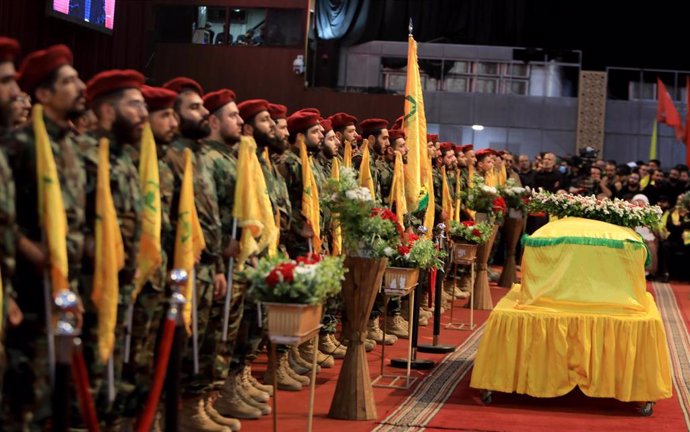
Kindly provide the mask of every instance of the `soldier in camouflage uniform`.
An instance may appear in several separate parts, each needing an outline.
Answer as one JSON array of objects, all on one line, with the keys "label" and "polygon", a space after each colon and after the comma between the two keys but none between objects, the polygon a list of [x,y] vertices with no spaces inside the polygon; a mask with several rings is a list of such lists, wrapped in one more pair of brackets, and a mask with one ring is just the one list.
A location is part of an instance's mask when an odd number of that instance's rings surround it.
[{"label": "soldier in camouflage uniform", "polygon": [[279,244],[284,250],[284,239],[290,228],[292,207],[284,177],[278,172],[277,167],[280,158],[289,147],[288,136],[289,138],[289,131],[287,127],[287,107],[283,105],[269,103],[269,112],[275,124],[275,137],[268,145],[269,158],[266,162],[274,186],[272,202],[274,206],[279,212],[280,239]]},{"label": "soldier in camouflage uniform", "polygon": [[[235,101],[236,97],[232,90],[223,89],[204,96],[204,105],[210,113],[209,122],[211,133],[208,138],[202,140],[202,144],[207,150],[203,159],[214,182],[221,220],[223,259],[235,258],[239,249],[237,241],[239,228],[233,237],[233,212],[237,174],[237,144],[240,140],[243,121]],[[255,400],[241,392],[234,392],[235,387],[230,384],[235,377],[228,373],[229,359],[234,351],[243,315],[245,287],[240,285],[235,275],[228,275],[234,279],[229,282],[228,289],[232,288],[228,332],[228,341],[218,350],[223,360],[215,372],[217,381],[227,378],[215,402],[207,408],[209,415],[214,421],[228,426],[239,431],[240,425],[238,418],[257,418],[261,416],[261,410],[250,404]],[[216,333],[216,338],[221,339],[224,308],[224,299],[214,302],[211,311],[211,322],[208,331]]]},{"label": "soldier in camouflage uniform", "polygon": [[[31,431],[46,428],[51,418],[49,377],[43,283],[43,277],[49,259],[41,242],[41,226],[37,212],[36,141],[33,126],[26,126],[15,131],[6,146],[9,162],[14,175],[16,188],[15,206],[16,212],[16,270],[12,278],[17,303],[25,317],[19,326],[7,328],[6,345],[10,368],[15,372],[6,376],[5,389],[13,389],[6,394],[8,413],[1,423],[6,431],[22,430],[28,421]],[[84,244],[85,173],[75,136],[70,129],[69,119],[85,111],[84,85],[72,65],[72,53],[65,45],[59,45],[29,54],[22,63],[19,85],[44,107],[44,119],[57,170],[67,221],[67,253],[70,289],[77,290]],[[80,325],[84,313],[80,308],[74,312]],[[30,420],[24,416],[29,412],[34,413]]]},{"label": "soldier in camouflage uniform", "polygon": [[[91,136],[100,142],[104,138],[109,141],[110,177],[111,193],[122,237],[125,255],[125,264],[118,274],[119,289],[115,348],[112,357],[115,373],[116,399],[109,410],[107,402],[96,404],[107,423],[123,417],[122,422],[133,422],[145,400],[143,394],[133,398],[134,385],[132,378],[123,374],[122,366],[124,361],[123,330],[127,322],[127,310],[131,301],[137,264],[137,258],[141,228],[142,201],[138,167],[138,153],[144,125],[148,120],[148,111],[140,89],[144,82],[144,76],[134,70],[109,70],[95,75],[87,84],[87,101],[98,118],[98,127]],[[92,242],[97,217],[96,210],[96,196],[99,156],[99,143],[82,148],[87,178],[86,224],[87,242]],[[107,398],[107,387],[104,379],[100,379],[96,389],[98,398]],[[88,253],[84,265],[84,273],[92,273],[93,255]],[[90,294],[86,309],[95,309],[95,305],[89,306]],[[84,291],[90,290],[91,286],[85,286]],[[98,341],[91,341],[95,346]]]},{"label": "soldier in camouflage uniform", "polygon": [[441,167],[445,166],[447,181],[450,192],[451,200],[454,195],[455,183],[450,180],[457,164],[457,159],[455,158],[454,145],[449,142],[443,142],[440,146],[440,156],[434,159],[434,167],[432,175],[433,180],[435,207],[435,225],[441,223],[448,224],[452,214],[446,214],[442,207],[442,180]]},{"label": "soldier in camouflage uniform", "polygon": [[4,329],[8,324],[17,325],[22,313],[17,307],[12,289],[11,278],[15,265],[15,193],[14,179],[5,154],[5,142],[9,137],[11,101],[18,96],[20,91],[15,79],[16,73],[13,61],[19,50],[19,43],[12,39],[0,37],[0,279],[1,284],[0,293],[1,298],[0,317],[0,404],[2,400],[2,392],[6,361],[4,351]]},{"label": "soldier in camouflage uniform", "polygon": [[328,119],[331,121],[331,125],[340,144],[339,151],[339,156],[342,160],[344,156],[344,149],[347,141],[349,142],[354,153],[357,147],[356,136],[357,134],[356,129],[356,125],[358,122],[357,118],[346,113],[340,112],[330,116]]},{"label": "soldier in camouflage uniform", "polygon": [[[303,255],[309,252],[308,239],[312,238],[314,233],[301,211],[302,196],[304,187],[302,179],[302,163],[299,155],[298,140],[304,140],[315,179],[320,171],[317,164],[313,162],[313,158],[320,150],[323,140],[323,128],[320,124],[320,115],[313,111],[307,110],[302,110],[294,113],[287,119],[289,134],[288,140],[291,145],[290,149],[284,153],[280,159],[278,169],[285,180],[292,207],[292,213],[290,229],[285,241],[289,254],[293,257]],[[323,354],[310,342],[306,342],[299,347],[300,358],[304,360],[310,360],[315,349],[319,365],[329,368],[335,364],[332,356]],[[314,253],[321,253],[316,249]]]},{"label": "soldier in camouflage uniform", "polygon": [[[176,227],[180,188],[184,174],[184,150],[188,148],[193,154],[194,189],[195,203],[206,245],[200,260],[195,269],[195,278],[197,297],[197,312],[199,355],[199,374],[193,374],[193,357],[191,340],[188,341],[188,348],[184,353],[182,372],[182,387],[183,395],[181,419],[181,427],[191,429],[198,428],[215,431],[228,430],[208,417],[207,408],[209,392],[211,388],[218,341],[215,333],[208,330],[213,302],[224,298],[227,287],[222,251],[222,238],[221,223],[214,181],[205,161],[210,148],[201,144],[200,140],[210,135],[209,114],[202,101],[203,90],[199,84],[188,78],[180,77],[165,83],[163,87],[179,93],[174,108],[180,120],[179,130],[181,134],[173,141],[164,158],[174,174],[175,186],[170,215],[171,224]],[[169,256],[174,256],[174,247],[167,251]]]}]

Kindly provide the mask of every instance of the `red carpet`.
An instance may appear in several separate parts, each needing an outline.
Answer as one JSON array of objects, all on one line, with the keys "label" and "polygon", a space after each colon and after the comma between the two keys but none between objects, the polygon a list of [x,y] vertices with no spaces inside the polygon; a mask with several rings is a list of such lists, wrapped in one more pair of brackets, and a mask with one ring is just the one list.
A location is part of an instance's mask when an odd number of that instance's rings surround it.
[{"label": "red carpet", "polygon": [[[420,383],[422,377],[428,375],[431,371],[412,371],[412,376],[420,377],[409,390],[374,388],[378,419],[370,421],[348,421],[331,419],[327,416],[337,380],[341,361],[336,359],[336,366],[331,369],[322,368],[321,373],[317,375],[313,426],[313,430],[330,432],[347,428],[347,432],[368,432],[377,426],[377,422],[385,418],[406,399]],[[297,392],[278,391],[278,428],[279,432],[306,432],[306,422],[308,410],[309,392],[308,388]],[[443,327],[448,321],[450,311],[446,311],[443,318],[439,344],[450,345],[459,345],[473,333],[467,331],[447,330]],[[258,420],[242,420],[242,431],[257,432],[272,431],[272,415]],[[386,359],[407,357],[407,340],[401,340],[394,345],[386,347]],[[378,345],[375,350],[368,354],[370,374],[372,379],[379,375],[380,370],[381,350]],[[469,322],[469,310],[461,307],[466,301],[457,299],[454,314],[454,321]],[[428,327],[420,327],[419,344],[432,344],[433,322]],[[266,357],[262,355],[252,368],[255,376],[262,377],[266,366]],[[474,318],[477,325],[482,324],[488,316],[489,311],[475,311]],[[444,355],[419,353],[417,357],[437,361],[443,360]],[[384,374],[404,375],[404,370],[385,366]],[[496,301],[505,294],[506,289],[494,288],[494,297]]]},{"label": "red carpet", "polygon": [[[457,345],[468,342],[437,368],[435,374],[426,381],[418,380],[410,390],[374,389],[378,412],[377,421],[346,421],[327,418],[339,369],[339,360],[334,369],[323,369],[317,377],[313,431],[330,431],[346,428],[350,432],[378,430],[387,431],[526,431],[555,430],[582,431],[613,429],[631,431],[670,430],[674,431],[689,430],[678,398],[685,398],[674,385],[674,398],[660,401],[655,405],[653,417],[643,417],[638,414],[636,404],[620,402],[612,399],[598,399],[586,397],[577,389],[561,398],[539,399],[521,395],[494,393],[492,404],[484,405],[477,390],[469,388],[471,372],[470,366],[478,338],[468,339],[474,332],[446,330],[442,326],[441,343]],[[306,422],[309,391],[305,389],[299,392],[278,392],[278,431],[306,431]],[[678,321],[686,326],[677,329],[690,328],[690,285],[673,284],[673,292],[667,289],[665,303],[676,312],[670,319],[672,325]],[[674,371],[685,368],[685,374],[675,374],[676,384],[690,388],[690,345],[687,332],[674,335],[674,344],[685,347],[677,350],[679,354],[675,358]],[[259,420],[242,422],[243,431],[272,431],[272,415]],[[379,374],[380,350],[379,346],[375,351],[368,354],[370,371],[372,378]],[[401,342],[386,349],[386,357],[405,357],[407,345]],[[463,301],[456,301],[455,320],[464,322],[469,319],[469,310],[462,308]],[[432,342],[432,326],[420,328],[420,344]],[[267,364],[263,356],[254,367],[254,374],[260,377]],[[479,326],[488,318],[488,311],[475,311],[475,321]],[[506,293],[506,289],[491,287],[495,302]],[[441,361],[445,356],[419,353],[418,357]],[[453,390],[454,382],[445,378],[455,370],[459,382]],[[385,374],[403,374],[402,370],[386,367]],[[431,371],[413,372],[413,376],[427,377]],[[413,398],[408,398],[419,385],[424,386]],[[443,315],[443,325],[448,321],[449,311]]]}]

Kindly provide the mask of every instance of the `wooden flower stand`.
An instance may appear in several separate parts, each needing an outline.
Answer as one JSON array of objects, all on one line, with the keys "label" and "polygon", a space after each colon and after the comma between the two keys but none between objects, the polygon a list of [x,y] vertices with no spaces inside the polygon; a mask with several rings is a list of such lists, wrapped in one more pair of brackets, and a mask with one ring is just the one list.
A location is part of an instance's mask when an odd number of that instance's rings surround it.
[{"label": "wooden flower stand", "polygon": [[494,225],[492,233],[487,242],[479,246],[477,253],[477,273],[474,285],[474,291],[471,300],[474,309],[487,310],[494,309],[489,286],[488,267],[488,262],[493,244],[498,230],[498,225]]},{"label": "wooden flower stand", "polygon": [[315,349],[313,353],[310,386],[310,394],[308,411],[307,432],[312,431],[317,356],[316,351],[321,324],[322,304],[312,305],[277,303],[264,303],[267,311],[267,319],[268,335],[271,342],[271,358],[273,374],[273,431],[278,432],[277,421],[277,381],[276,372],[278,368],[276,350],[276,344],[298,345],[309,339],[313,339]]},{"label": "wooden flower stand", "polygon": [[[463,243],[453,243],[451,250],[451,259],[454,266],[453,283],[453,291],[450,310],[450,320],[446,327],[447,329],[458,330],[474,330],[476,326],[473,319],[474,307],[473,301],[474,297],[474,286],[476,274],[476,258],[479,245]],[[470,323],[456,323],[454,320],[454,309],[455,293],[457,285],[457,271],[459,265],[470,267],[470,300],[467,302],[470,307]]]},{"label": "wooden flower stand", "polygon": [[347,352],[343,362],[328,416],[334,418],[352,420],[371,420],[377,417],[372,385],[364,345],[367,333],[366,327],[377,293],[381,285],[387,262],[387,258],[377,259],[358,257],[347,257],[344,262],[348,271],[345,275],[342,293],[345,309],[348,320],[343,330],[343,337],[349,340]]},{"label": "wooden flower stand", "polygon": [[505,243],[506,249],[506,255],[503,270],[497,284],[502,287],[509,288],[517,281],[516,270],[516,251],[517,245],[524,227],[524,219],[521,212],[511,209],[509,217],[505,219],[504,228],[504,234],[506,237]]},{"label": "wooden flower stand", "polygon": [[[389,297],[404,297],[409,295],[409,310],[408,333],[410,336],[408,339],[408,357],[406,375],[390,375],[384,374],[385,352],[385,344],[381,344],[381,351],[380,374],[372,382],[372,386],[376,387],[402,389],[408,389],[414,383],[417,378],[411,376],[412,348],[413,315],[414,289],[417,285],[419,274],[419,269],[408,268],[388,267],[384,274],[384,283],[382,292],[384,296],[383,326],[382,327],[384,341],[386,337],[386,319],[388,312],[388,303]],[[405,385],[398,385],[397,382],[404,378],[405,380]],[[390,380],[387,384],[381,383],[382,380]]]}]

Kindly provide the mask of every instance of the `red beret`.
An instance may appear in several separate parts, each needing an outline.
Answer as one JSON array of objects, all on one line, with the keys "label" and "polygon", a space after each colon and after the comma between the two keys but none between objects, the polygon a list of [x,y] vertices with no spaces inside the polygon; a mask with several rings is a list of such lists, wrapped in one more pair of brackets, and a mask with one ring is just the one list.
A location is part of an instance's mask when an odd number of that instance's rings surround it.
[{"label": "red beret", "polygon": [[247,121],[259,113],[263,111],[269,111],[269,104],[267,100],[261,99],[249,99],[251,100],[246,100],[238,104],[240,115],[245,122]]},{"label": "red beret", "polygon": [[272,119],[276,120],[281,119],[286,119],[287,117],[287,109],[286,105],[269,103],[268,108],[268,110],[270,114]]},{"label": "red beret", "polygon": [[324,134],[332,130],[333,130],[332,123],[333,122],[329,119],[321,119],[320,122],[321,125],[324,129]]},{"label": "red beret", "polygon": [[391,129],[398,129],[402,130],[403,128],[404,119],[404,115],[401,115],[401,116],[397,118],[393,125]]},{"label": "red beret", "polygon": [[140,89],[145,81],[145,77],[137,71],[129,69],[125,70],[114,69],[101,72],[97,74],[88,81],[86,91],[86,99],[89,104],[99,97],[105,95],[121,90],[133,88]]},{"label": "red beret", "polygon": [[0,63],[5,62],[13,62],[15,58],[19,52],[20,48],[18,41],[14,39],[9,38],[5,37],[0,37]]},{"label": "red beret", "polygon": [[236,95],[234,91],[227,89],[222,89],[217,91],[206,94],[203,98],[204,105],[207,110],[212,113],[233,101],[236,99]]},{"label": "red beret", "polygon": [[475,155],[477,158],[477,159],[492,155],[496,154],[495,153],[494,150],[487,148],[479,150],[475,153]]},{"label": "red beret", "polygon": [[391,141],[393,141],[399,138],[405,138],[405,132],[401,129],[392,129],[390,130],[389,131],[389,137]]},{"label": "red beret", "polygon": [[339,112],[329,117],[330,120],[334,129],[345,128],[343,127],[354,125],[357,123],[357,118],[353,116],[343,112]]},{"label": "red beret", "polygon": [[299,112],[313,113],[316,114],[320,117],[321,117],[321,111],[315,108],[305,108],[300,110],[299,110],[292,114]]},{"label": "red beret", "polygon": [[362,136],[368,136],[372,132],[376,130],[385,129],[388,127],[388,121],[383,119],[374,118],[364,120],[360,123],[360,127],[362,131]]},{"label": "red beret", "polygon": [[153,87],[144,85],[140,88],[147,104],[149,112],[172,108],[173,108],[177,95],[175,92],[161,87]]},{"label": "red beret", "polygon": [[461,147],[461,151],[466,152],[473,150],[474,148],[473,144],[466,144],[459,147]]},{"label": "red beret", "polygon": [[295,134],[299,132],[303,132],[312,127],[319,124],[320,120],[320,116],[318,114],[311,112],[306,112],[302,110],[292,114],[291,116],[287,118],[287,124],[290,134]]},{"label": "red beret", "polygon": [[454,144],[451,142],[444,142],[440,143],[440,150],[445,153],[445,152],[454,150]]},{"label": "red beret", "polygon": [[463,152],[462,147],[464,146],[460,145],[456,145],[454,146],[454,150],[456,153],[460,153]]},{"label": "red beret", "polygon": [[71,50],[65,45],[55,45],[43,50],[35,51],[26,56],[22,62],[19,73],[18,83],[22,89],[28,93],[32,93],[34,89],[40,85],[45,80],[56,70],[62,66],[67,65],[72,65],[73,57]]},{"label": "red beret", "polygon": [[201,96],[204,96],[204,91],[201,85],[193,79],[185,77],[176,77],[163,84],[162,87],[175,92],[179,94],[186,89],[190,89],[196,92]]},{"label": "red beret", "polygon": [[427,134],[427,142],[431,142],[435,143],[438,142],[439,139],[439,135],[437,134]]}]

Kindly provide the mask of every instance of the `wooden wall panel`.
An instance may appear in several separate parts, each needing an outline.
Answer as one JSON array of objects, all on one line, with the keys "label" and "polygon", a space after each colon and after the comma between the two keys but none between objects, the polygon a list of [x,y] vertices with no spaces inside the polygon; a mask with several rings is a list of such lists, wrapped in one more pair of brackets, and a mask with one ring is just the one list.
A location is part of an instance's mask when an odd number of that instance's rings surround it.
[{"label": "wooden wall panel", "polygon": [[208,92],[224,87],[232,88],[237,94],[239,99],[264,98],[272,102],[286,104],[291,112],[306,107],[315,107],[327,115],[339,111],[346,111],[360,118],[379,117],[393,121],[403,112],[403,96],[380,94],[342,93],[329,89],[304,89],[303,75],[297,75],[292,72],[292,62],[302,51],[296,48],[216,46],[209,46],[185,44],[157,44],[151,70],[151,77],[159,84],[175,76],[186,75],[199,81]]}]

